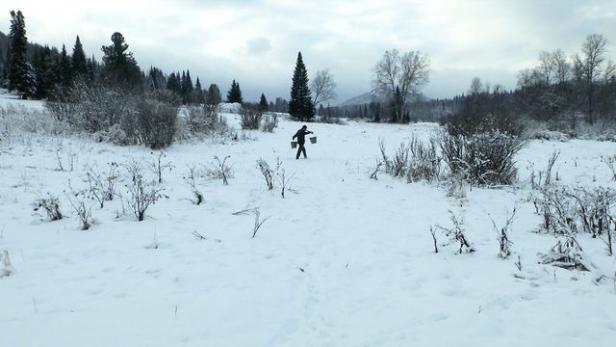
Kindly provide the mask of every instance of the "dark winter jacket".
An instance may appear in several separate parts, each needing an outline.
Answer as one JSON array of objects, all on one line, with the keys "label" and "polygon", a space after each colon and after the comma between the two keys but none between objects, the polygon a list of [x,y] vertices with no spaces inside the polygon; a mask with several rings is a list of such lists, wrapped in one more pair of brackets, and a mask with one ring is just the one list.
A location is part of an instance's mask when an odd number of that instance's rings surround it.
[{"label": "dark winter jacket", "polygon": [[297,142],[301,145],[303,145],[305,142],[305,136],[309,134],[312,134],[313,132],[305,130],[304,128],[300,128],[293,137],[293,139],[297,138]]}]

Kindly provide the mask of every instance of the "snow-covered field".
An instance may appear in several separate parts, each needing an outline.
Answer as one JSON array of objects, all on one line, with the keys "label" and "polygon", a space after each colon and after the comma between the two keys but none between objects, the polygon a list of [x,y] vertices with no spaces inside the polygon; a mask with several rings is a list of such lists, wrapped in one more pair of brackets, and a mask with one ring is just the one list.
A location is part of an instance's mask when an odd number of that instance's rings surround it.
[{"label": "snow-covered field", "polygon": [[[520,184],[514,188],[471,190],[465,202],[447,197],[445,188],[436,184],[406,182],[380,173],[378,181],[368,178],[379,154],[378,141],[383,138],[391,151],[412,135],[427,139],[438,128],[431,124],[397,125],[353,123],[346,125],[309,124],[318,137],[317,145],[307,144],[309,160],[296,160],[289,142],[301,123],[282,121],[274,133],[247,132],[251,140],[176,144],[167,149],[163,162],[174,166],[163,173],[164,198],[147,210],[143,223],[123,211],[119,197],[99,208],[92,202],[93,228],[82,231],[68,201],[69,181],[74,190],[82,188],[86,167],[105,169],[108,162],[125,163],[134,158],[147,169],[158,155],[143,147],[121,147],[79,139],[29,135],[0,142],[0,252],[9,251],[12,273],[0,279],[0,346],[582,346],[614,346],[616,342],[616,257],[608,257],[604,242],[580,233],[578,239],[594,269],[587,273],[538,264],[538,253],[546,253],[556,242],[555,236],[535,233],[542,219],[534,213],[528,181],[531,170],[543,169],[554,149],[562,152],[556,167],[561,183],[614,186],[609,169],[599,158],[616,153],[616,144],[588,141],[530,142],[519,155]],[[227,187],[220,180],[200,179],[197,184],[206,197],[204,205],[196,206],[185,178],[191,166],[211,165],[214,156],[228,156],[234,173]],[[440,253],[434,254],[430,226],[450,226],[448,210],[464,217],[468,237],[477,252],[461,255],[439,235]],[[283,200],[278,187],[269,192],[255,162],[261,157],[274,167],[278,157],[291,182]],[[512,229],[513,255],[507,260],[498,259],[498,240],[490,216],[501,226],[515,205],[519,210]],[[32,209],[33,202],[48,192],[58,195],[66,218],[52,223]],[[266,220],[252,239],[254,216],[231,213],[257,206]],[[515,266],[519,255],[522,271]],[[195,239],[194,231],[206,237]]]}]

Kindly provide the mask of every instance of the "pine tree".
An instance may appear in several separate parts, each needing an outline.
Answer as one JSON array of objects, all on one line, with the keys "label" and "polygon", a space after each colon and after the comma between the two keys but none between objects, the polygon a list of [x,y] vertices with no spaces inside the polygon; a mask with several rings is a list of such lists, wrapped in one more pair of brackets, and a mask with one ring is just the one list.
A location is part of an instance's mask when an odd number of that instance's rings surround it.
[{"label": "pine tree", "polygon": [[259,106],[259,110],[263,112],[267,112],[268,110],[268,103],[266,98],[264,94],[262,92],[260,99]]},{"label": "pine tree", "polygon": [[242,103],[243,101],[240,86],[234,79],[231,86],[231,87],[227,94],[227,102],[230,103]]},{"label": "pine tree", "polygon": [[10,45],[8,55],[8,87],[9,91],[16,91],[21,94],[24,98],[30,96],[28,91],[31,91],[33,86],[28,84],[30,83],[29,74],[33,73],[28,65],[27,56],[27,41],[24,16],[20,10],[16,11],[10,11],[11,19],[9,38]]},{"label": "pine tree", "polygon": [[208,89],[206,103],[209,105],[215,106],[222,102],[222,98],[221,93],[219,87],[215,84],[211,84]]},{"label": "pine tree", "polygon": [[140,91],[142,87],[142,74],[131,52],[127,51],[129,46],[125,43],[125,39],[121,33],[117,32],[111,36],[112,44],[108,46],[103,46],[102,50],[104,54],[103,61],[103,67],[102,74],[103,82],[112,87],[118,87],[134,91]]},{"label": "pine tree", "polygon": [[85,78],[87,75],[87,63],[85,54],[79,36],[77,36],[73,49],[72,56],[72,66],[74,77],[78,77]]},{"label": "pine tree", "polygon": [[301,52],[299,52],[297,58],[292,81],[291,94],[291,98],[289,102],[289,113],[293,118],[305,121],[311,121],[314,116],[314,106],[312,100],[311,92],[308,86],[308,74],[302,58]]}]

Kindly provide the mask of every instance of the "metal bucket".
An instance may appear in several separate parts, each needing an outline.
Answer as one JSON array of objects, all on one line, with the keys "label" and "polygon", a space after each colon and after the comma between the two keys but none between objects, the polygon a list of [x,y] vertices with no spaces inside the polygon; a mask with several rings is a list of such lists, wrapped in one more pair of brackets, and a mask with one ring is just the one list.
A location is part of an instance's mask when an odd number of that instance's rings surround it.
[{"label": "metal bucket", "polygon": [[291,147],[294,148],[296,148],[298,144],[298,142],[294,141],[291,142]]},{"label": "metal bucket", "polygon": [[317,137],[315,136],[316,137],[311,137],[309,138],[311,143],[314,144],[318,143],[317,142]]}]

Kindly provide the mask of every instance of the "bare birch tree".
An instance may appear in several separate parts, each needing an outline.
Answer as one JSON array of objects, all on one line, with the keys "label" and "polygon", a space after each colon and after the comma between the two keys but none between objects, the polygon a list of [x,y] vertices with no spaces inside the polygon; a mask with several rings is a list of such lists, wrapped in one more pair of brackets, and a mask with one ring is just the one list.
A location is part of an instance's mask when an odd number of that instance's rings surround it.
[{"label": "bare birch tree", "polygon": [[607,41],[603,35],[597,34],[593,34],[588,36],[582,46],[582,56],[575,56],[575,68],[577,76],[585,86],[586,92],[585,98],[587,118],[590,124],[594,124],[594,111],[595,83],[602,75],[602,69],[605,59],[605,55],[607,48]]},{"label": "bare birch tree", "polygon": [[385,52],[382,58],[375,66],[375,75],[374,86],[376,91],[382,96],[392,101],[393,110],[392,121],[397,122],[402,121],[405,106],[409,96],[418,93],[423,86],[429,82],[429,67],[430,63],[427,56],[418,51],[410,51],[400,56],[398,50],[394,49]]},{"label": "bare birch tree", "polygon": [[335,91],[336,85],[333,74],[331,74],[329,70],[325,69],[326,70],[319,70],[314,77],[311,82],[310,88],[314,96],[313,99],[313,104],[317,107],[321,103],[332,100],[336,99],[337,96]]}]

